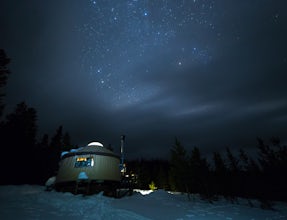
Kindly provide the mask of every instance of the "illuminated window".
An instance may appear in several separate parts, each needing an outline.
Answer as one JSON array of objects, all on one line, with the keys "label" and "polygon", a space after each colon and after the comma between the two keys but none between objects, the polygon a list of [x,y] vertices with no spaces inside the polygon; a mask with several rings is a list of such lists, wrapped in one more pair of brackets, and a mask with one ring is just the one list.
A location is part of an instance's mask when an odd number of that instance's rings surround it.
[{"label": "illuminated window", "polygon": [[87,167],[94,166],[94,161],[93,157],[80,157],[76,158],[75,166],[76,168]]}]

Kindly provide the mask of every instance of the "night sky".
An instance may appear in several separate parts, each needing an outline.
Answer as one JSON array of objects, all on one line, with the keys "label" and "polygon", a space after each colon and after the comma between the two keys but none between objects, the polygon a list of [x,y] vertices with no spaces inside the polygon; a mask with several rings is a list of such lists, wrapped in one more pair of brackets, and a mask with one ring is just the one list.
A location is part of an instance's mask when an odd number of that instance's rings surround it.
[{"label": "night sky", "polygon": [[281,0],[135,0],[96,0],[36,1],[2,0],[0,4],[0,48],[4,49],[12,61],[9,67],[11,71],[6,89],[6,111],[11,112],[19,102],[24,101],[31,107],[36,108],[38,116],[39,136],[45,133],[53,135],[59,125],[63,125],[64,131],[69,131],[73,143],[82,146],[92,141],[99,141],[106,145],[110,144],[118,151],[121,135],[126,134],[126,154],[128,158],[149,157],[168,157],[176,136],[188,150],[197,145],[204,154],[218,149],[256,146],[256,137],[268,139],[273,136],[279,136],[283,142],[287,140],[287,0]]}]

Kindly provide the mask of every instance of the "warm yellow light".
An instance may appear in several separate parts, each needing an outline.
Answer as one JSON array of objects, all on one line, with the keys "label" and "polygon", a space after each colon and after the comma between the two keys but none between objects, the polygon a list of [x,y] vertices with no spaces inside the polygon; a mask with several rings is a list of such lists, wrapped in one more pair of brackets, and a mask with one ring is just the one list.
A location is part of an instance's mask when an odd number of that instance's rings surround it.
[{"label": "warm yellow light", "polygon": [[83,157],[79,157],[78,159],[77,157],[77,162],[83,161],[87,161],[87,158]]}]

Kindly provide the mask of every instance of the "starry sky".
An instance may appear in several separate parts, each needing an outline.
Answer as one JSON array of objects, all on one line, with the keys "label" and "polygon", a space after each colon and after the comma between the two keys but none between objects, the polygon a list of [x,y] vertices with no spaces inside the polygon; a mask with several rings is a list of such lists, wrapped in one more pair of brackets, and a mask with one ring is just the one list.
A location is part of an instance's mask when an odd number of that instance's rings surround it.
[{"label": "starry sky", "polygon": [[6,89],[6,111],[11,112],[17,103],[23,101],[37,110],[38,117],[39,135],[46,133],[53,134],[59,125],[63,125],[65,131],[69,131],[73,143],[83,146],[92,141],[99,141],[106,145],[110,144],[117,150],[120,144],[120,135],[126,134],[126,154],[128,158],[151,157],[168,157],[176,136],[188,150],[197,145],[204,154],[229,146],[231,149],[246,148],[256,145],[256,137],[269,138],[273,136],[280,137],[282,142],[286,141],[287,121],[287,2],[283,0],[150,0],[69,0],[44,2],[35,0],[24,1],[10,0],[2,0],[0,4],[0,45],[12,60],[9,66],[11,73]]}]

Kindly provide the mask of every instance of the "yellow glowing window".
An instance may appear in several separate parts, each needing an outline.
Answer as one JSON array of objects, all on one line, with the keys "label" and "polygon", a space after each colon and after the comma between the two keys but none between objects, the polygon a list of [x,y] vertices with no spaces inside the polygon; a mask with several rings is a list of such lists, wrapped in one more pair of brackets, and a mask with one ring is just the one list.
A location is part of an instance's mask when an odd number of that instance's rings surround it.
[{"label": "yellow glowing window", "polygon": [[76,158],[75,166],[76,168],[87,167],[94,166],[94,161],[93,157],[80,157]]},{"label": "yellow glowing window", "polygon": [[85,157],[79,157],[81,158],[77,158],[77,162],[82,161],[87,161],[87,158]]}]

